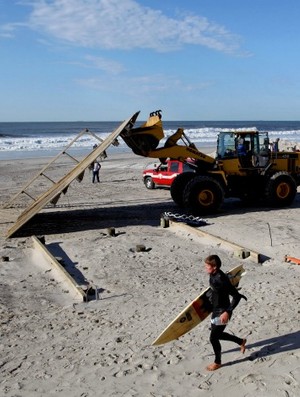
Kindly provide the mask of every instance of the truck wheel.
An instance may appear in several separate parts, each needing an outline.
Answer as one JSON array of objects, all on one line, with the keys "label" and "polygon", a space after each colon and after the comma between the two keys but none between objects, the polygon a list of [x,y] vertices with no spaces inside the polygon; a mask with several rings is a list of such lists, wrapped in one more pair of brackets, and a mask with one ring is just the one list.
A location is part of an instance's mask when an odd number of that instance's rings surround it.
[{"label": "truck wheel", "polygon": [[183,196],[184,205],[195,215],[206,214],[215,212],[219,209],[223,202],[224,198],[224,191],[221,185],[218,181],[211,177],[207,176],[197,176],[186,185]]},{"label": "truck wheel", "polygon": [[278,172],[271,176],[266,185],[265,192],[265,197],[269,205],[278,207],[291,205],[295,198],[297,191],[297,186],[295,181],[291,175],[286,172]]},{"label": "truck wheel", "polygon": [[147,177],[144,179],[144,183],[147,189],[154,189],[155,185],[151,177],[147,176],[149,177]]},{"label": "truck wheel", "polygon": [[177,175],[177,176],[172,183],[170,191],[172,199],[179,207],[183,207],[183,193],[186,186],[188,182],[190,182],[192,178],[194,178],[196,174],[193,172],[184,172],[184,173]]}]

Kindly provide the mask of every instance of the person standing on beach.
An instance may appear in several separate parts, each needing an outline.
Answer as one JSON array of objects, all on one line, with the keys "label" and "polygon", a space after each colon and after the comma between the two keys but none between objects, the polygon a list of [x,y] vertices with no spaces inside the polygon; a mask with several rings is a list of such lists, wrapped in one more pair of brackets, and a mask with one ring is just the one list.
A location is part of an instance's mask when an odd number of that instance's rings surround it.
[{"label": "person standing on beach", "polygon": [[99,176],[99,172],[101,168],[101,167],[100,163],[96,160],[94,163],[93,168],[93,172],[92,183],[94,183],[96,179],[99,184],[100,181]]},{"label": "person standing on beach", "polygon": [[[244,353],[246,348],[246,339],[242,339],[234,335],[224,332],[227,324],[232,315],[233,311],[238,304],[241,298],[247,299],[245,296],[241,295],[231,283],[227,276],[221,269],[221,261],[218,255],[210,255],[205,260],[205,267],[206,271],[209,275],[209,282],[211,290],[212,318],[210,341],[214,350],[215,358],[214,362],[206,367],[207,370],[212,371],[219,369],[221,366],[221,347],[220,340],[226,340],[234,342],[238,344],[242,353]],[[230,296],[232,296],[232,300],[230,302]],[[220,324],[218,325],[217,319],[219,320]]]},{"label": "person standing on beach", "polygon": [[277,138],[273,144],[273,151],[274,153],[278,153],[279,151],[279,142],[280,138]]}]

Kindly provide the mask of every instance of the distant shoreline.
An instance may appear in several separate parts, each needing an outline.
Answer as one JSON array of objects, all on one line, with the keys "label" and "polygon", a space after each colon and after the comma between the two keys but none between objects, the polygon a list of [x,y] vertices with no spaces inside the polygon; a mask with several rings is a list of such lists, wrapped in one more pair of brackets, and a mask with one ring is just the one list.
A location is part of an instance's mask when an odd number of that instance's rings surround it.
[{"label": "distant shoreline", "polygon": [[[3,161],[26,159],[27,160],[40,158],[41,159],[49,158],[53,158],[63,151],[63,149],[56,150],[52,149],[48,150],[44,150],[16,151],[6,151],[0,152],[0,162]],[[136,156],[129,147],[124,144],[117,147],[111,145],[106,151],[108,156],[112,155],[125,154],[123,153],[130,154]],[[76,157],[74,158],[83,158],[87,156],[90,152],[87,148],[73,148],[67,151]],[[198,150],[207,154],[215,150],[217,146],[210,144],[206,143],[203,147],[198,146]]]},{"label": "distant shoreline", "polygon": [[[59,149],[56,150],[52,149],[49,150],[44,150],[12,151],[6,151],[0,152],[0,161],[12,160],[25,159],[27,160],[39,158],[43,159],[46,158],[52,158],[56,156],[63,151],[63,149]],[[71,155],[78,156],[79,158],[83,158],[91,152],[85,148],[82,149],[78,148],[72,148],[69,152],[73,154]],[[126,146],[118,147],[112,147],[107,150],[108,154],[111,153],[131,153],[131,149]]]}]

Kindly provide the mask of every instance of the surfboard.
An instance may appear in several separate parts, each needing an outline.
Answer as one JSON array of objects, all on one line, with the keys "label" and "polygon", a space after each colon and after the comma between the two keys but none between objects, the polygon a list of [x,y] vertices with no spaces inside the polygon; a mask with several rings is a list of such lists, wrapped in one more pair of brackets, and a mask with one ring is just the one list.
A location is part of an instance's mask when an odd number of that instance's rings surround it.
[{"label": "surfboard", "polygon": [[[159,345],[167,343],[173,340],[177,339],[193,329],[195,327],[209,316],[211,312],[211,304],[209,300],[210,288],[209,286],[183,310],[180,313],[165,329],[154,341],[151,345]],[[230,270],[227,274],[232,284],[237,287],[239,283],[242,276],[245,272],[243,265],[240,265]]]}]

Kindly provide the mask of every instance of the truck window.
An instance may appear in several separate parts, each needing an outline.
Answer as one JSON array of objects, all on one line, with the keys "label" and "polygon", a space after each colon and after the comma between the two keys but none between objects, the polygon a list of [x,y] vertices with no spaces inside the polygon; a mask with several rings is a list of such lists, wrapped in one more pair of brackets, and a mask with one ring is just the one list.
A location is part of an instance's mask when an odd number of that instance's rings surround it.
[{"label": "truck window", "polygon": [[178,172],[179,167],[179,163],[176,162],[172,162],[170,166],[170,172]]},{"label": "truck window", "polygon": [[191,167],[188,163],[184,163],[183,166],[183,172],[192,172],[190,171],[194,172],[195,170],[195,169]]}]

